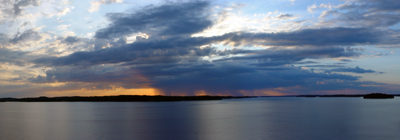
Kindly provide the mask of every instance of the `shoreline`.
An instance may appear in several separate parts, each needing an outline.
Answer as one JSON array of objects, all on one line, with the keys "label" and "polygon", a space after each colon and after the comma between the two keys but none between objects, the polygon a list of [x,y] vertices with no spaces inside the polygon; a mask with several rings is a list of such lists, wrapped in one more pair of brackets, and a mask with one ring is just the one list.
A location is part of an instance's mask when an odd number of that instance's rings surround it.
[{"label": "shoreline", "polygon": [[163,102],[184,101],[195,101],[216,100],[230,99],[239,98],[253,98],[255,97],[245,96],[160,96],[162,95],[157,96],[135,95],[119,95],[115,96],[74,96],[52,97],[45,97],[43,96],[39,97],[17,98],[0,98],[0,102]]}]

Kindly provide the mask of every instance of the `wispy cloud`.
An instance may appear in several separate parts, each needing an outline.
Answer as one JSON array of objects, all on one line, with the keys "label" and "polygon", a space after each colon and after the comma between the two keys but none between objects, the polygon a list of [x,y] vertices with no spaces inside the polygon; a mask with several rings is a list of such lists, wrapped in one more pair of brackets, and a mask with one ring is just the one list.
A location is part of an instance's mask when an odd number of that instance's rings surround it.
[{"label": "wispy cloud", "polygon": [[124,1],[122,0],[97,0],[99,1],[93,0],[91,3],[91,5],[89,9],[88,10],[89,12],[93,12],[98,11],[100,6],[103,4],[119,3],[121,3]]}]

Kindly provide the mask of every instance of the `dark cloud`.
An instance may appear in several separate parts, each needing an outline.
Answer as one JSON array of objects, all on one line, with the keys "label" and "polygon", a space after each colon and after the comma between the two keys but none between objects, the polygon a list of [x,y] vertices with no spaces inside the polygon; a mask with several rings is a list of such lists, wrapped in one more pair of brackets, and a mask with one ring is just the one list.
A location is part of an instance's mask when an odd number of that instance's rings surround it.
[{"label": "dark cloud", "polygon": [[1,33],[0,34],[0,41],[3,45],[4,44],[10,40],[8,37],[8,35]]},{"label": "dark cloud", "polygon": [[276,16],[277,19],[284,20],[285,20],[289,19],[296,16],[289,14],[278,14],[280,15]]},{"label": "dark cloud", "polygon": [[107,16],[112,23],[106,28],[101,29],[97,31],[95,37],[98,38],[108,39],[115,38],[139,32],[144,32],[154,36],[156,35],[165,36],[183,35],[186,34],[188,35],[202,31],[212,25],[212,21],[208,18],[210,13],[206,11],[209,10],[210,2],[208,1],[192,1],[187,3],[169,3],[164,5],[156,6],[151,5],[144,8],[145,9],[140,10],[135,13],[120,13],[108,14]]},{"label": "dark cloud", "polygon": [[327,68],[331,68],[344,67],[343,65],[337,64],[328,64],[326,65],[306,65],[303,67],[318,67]]},{"label": "dark cloud", "polygon": [[[9,24],[9,27],[20,24],[22,22],[17,22],[26,15],[24,11],[25,11],[25,8],[33,6],[38,6],[41,4],[41,0],[0,0],[0,14],[1,12],[0,24]],[[27,26],[26,22],[19,27],[22,28]]]},{"label": "dark cloud", "polygon": [[354,0],[356,1],[349,2],[341,5],[336,9],[331,9],[325,12],[321,17],[337,16],[335,18],[327,20],[328,21],[322,22],[329,25],[343,25],[353,27],[363,27],[370,28],[383,27],[387,27],[392,26],[400,22],[400,2],[396,0]]},{"label": "dark cloud", "polygon": [[70,45],[78,42],[82,40],[81,39],[77,37],[69,36],[65,38],[62,42]]},{"label": "dark cloud", "polygon": [[346,62],[352,62],[352,60],[348,59],[342,59],[339,61]]},{"label": "dark cloud", "polygon": [[349,68],[351,67],[347,68],[337,68],[328,70],[327,72],[344,72],[359,73],[380,73],[382,72],[377,72],[373,70],[369,69],[370,70],[363,69],[357,66],[354,68]]},{"label": "dark cloud", "polygon": [[20,28],[23,28],[30,24],[30,22],[25,21],[25,22],[21,24]]},{"label": "dark cloud", "polygon": [[115,67],[108,65],[106,66],[97,66],[88,68],[74,67],[56,67],[50,70],[46,70],[46,76],[38,76],[34,78],[29,78],[30,81],[36,83],[42,83],[63,82],[74,82],[97,83],[125,83],[136,84],[140,81],[133,82],[134,79],[131,77],[139,76],[133,71],[127,70],[126,68],[120,67]]},{"label": "dark cloud", "polygon": [[22,33],[18,32],[15,36],[14,34],[14,38],[10,39],[9,42],[16,44],[16,43],[23,42],[27,40],[33,39],[34,40],[39,40],[41,37],[37,31],[34,30],[36,29],[31,29],[27,30]]},{"label": "dark cloud", "polygon": [[313,61],[305,61],[303,62],[298,62],[294,64],[314,64],[319,62]]},{"label": "dark cloud", "polygon": [[[197,60],[204,56],[217,55],[224,56],[234,54],[253,54],[245,57],[233,57],[220,59],[214,61],[243,60],[258,60],[261,62],[267,62],[263,60],[271,59],[267,61],[272,63],[287,64],[303,60],[303,59],[310,58],[318,59],[323,58],[352,57],[356,57],[361,53],[357,48],[329,47],[313,47],[309,48],[305,47],[300,47],[293,49],[280,49],[258,50],[259,51],[235,49],[221,52],[212,47],[207,47],[199,48],[201,46],[219,42],[226,40],[233,41],[237,41],[241,38],[250,41],[251,39],[256,40],[261,39],[256,37],[255,38],[249,37],[252,34],[243,35],[239,35],[233,38],[231,34],[214,37],[173,37],[166,39],[153,39],[135,42],[131,44],[127,44],[122,47],[117,47],[104,49],[88,52],[77,52],[68,56],[60,57],[47,57],[34,60],[32,61],[38,64],[53,66],[78,65],[90,66],[95,65],[111,63],[125,63],[140,64],[173,62]],[[328,44],[333,43],[334,42],[323,42]],[[342,45],[344,41],[337,43]],[[288,36],[293,36],[295,35],[288,34]],[[271,36],[271,38],[279,38]],[[287,41],[291,43],[295,41]]]},{"label": "dark cloud", "polygon": [[62,66],[71,65],[90,66],[102,64],[113,63],[124,63],[128,62],[133,63],[148,63],[152,62],[157,63],[162,63],[163,61],[176,59],[174,62],[181,60],[195,60],[202,56],[210,55],[215,52],[215,48],[208,47],[202,48],[198,48],[202,45],[211,43],[209,39],[183,38],[171,38],[163,40],[154,40],[137,42],[130,44],[125,45],[122,47],[116,47],[110,48],[87,52],[76,52],[70,55],[62,57],[46,57],[37,59],[32,61],[38,64],[42,64],[52,66]]},{"label": "dark cloud", "polygon": [[[39,76],[28,79],[32,83],[69,82],[91,83],[109,86],[98,86],[108,89],[114,86],[133,88],[146,86],[155,88],[167,94],[171,95],[175,93],[192,94],[200,90],[216,94],[221,93],[239,95],[241,90],[254,90],[301,87],[306,92],[315,89],[325,90],[364,89],[363,82],[358,81],[360,77],[356,76],[333,73],[319,73],[312,70],[305,70],[292,65],[299,64],[306,64],[306,67],[333,67],[336,72],[362,72],[366,73],[370,71],[359,68],[341,68],[343,64],[323,65],[308,65],[317,63],[319,59],[344,58],[354,58],[360,56],[364,49],[348,46],[361,45],[380,44],[390,37],[383,30],[367,28],[355,28],[345,27],[304,29],[288,32],[266,33],[232,32],[218,36],[204,37],[191,37],[190,34],[200,32],[213,25],[212,19],[208,18],[211,14],[209,1],[193,1],[184,3],[173,3],[157,6],[149,6],[134,13],[126,13],[108,14],[111,24],[107,27],[96,31],[95,40],[89,44],[95,46],[93,50],[77,52],[61,57],[44,57],[31,60],[38,66],[46,66],[56,68],[46,71],[46,76]],[[128,45],[124,37],[138,32],[150,35],[149,39],[138,39]],[[212,45],[216,43],[224,43],[233,47],[233,49],[221,51]],[[85,41],[75,37],[68,37],[63,39],[63,43],[72,44]],[[245,47],[255,45],[264,45],[273,46],[266,49],[249,50]],[[13,40],[24,40],[24,33],[15,36]],[[292,15],[280,15],[284,18]],[[119,41],[109,41],[115,38]],[[104,45],[111,46],[104,49]],[[27,31],[26,36],[31,35]],[[209,60],[205,57],[213,58]]]},{"label": "dark cloud", "polygon": [[356,57],[360,55],[359,51],[350,48],[334,47],[320,47],[316,48],[304,47],[299,47],[292,49],[283,49],[285,50],[277,49],[270,49],[254,51],[250,52],[251,55],[232,57],[216,60],[213,62],[228,61],[251,61],[247,63],[252,63],[252,65],[265,66],[276,66],[290,64],[299,64],[302,60],[309,59],[337,58],[340,57]]},{"label": "dark cloud", "polygon": [[330,46],[334,45],[335,46],[340,45],[345,46],[367,44],[375,44],[380,43],[380,40],[385,36],[382,31],[365,28],[353,28],[338,27],[334,28],[307,29],[290,32],[268,33],[231,33],[220,36],[225,39],[235,43],[234,45],[258,45],[256,44],[279,46]]},{"label": "dark cloud", "polygon": [[88,68],[80,68],[60,67],[46,72],[46,76],[40,76],[29,79],[32,82],[40,83],[63,82],[103,83],[105,85],[110,85],[112,86],[96,87],[99,89],[103,88],[108,89],[114,86],[118,86],[128,88],[140,87],[144,85],[156,88],[168,95],[172,95],[178,93],[183,93],[189,95],[193,95],[198,91],[203,90],[209,93],[218,94],[242,95],[239,91],[244,90],[258,90],[281,87],[282,88],[289,88],[299,86],[306,88],[311,87],[318,87],[318,81],[331,81],[331,86],[335,86],[338,89],[344,89],[349,87],[362,89],[364,87],[355,85],[362,85],[357,81],[360,77],[338,74],[317,73],[310,71],[301,69],[297,67],[275,68],[269,68],[265,69],[243,64],[221,63],[216,63],[202,62],[204,63],[186,64],[164,64],[136,66],[129,68],[115,70],[116,66],[99,66]]},{"label": "dark cloud", "polygon": [[348,9],[355,8],[364,8],[373,12],[387,12],[400,11],[400,1],[396,0],[356,0],[357,3],[351,3],[343,6],[342,8]]},{"label": "dark cloud", "polygon": [[18,51],[14,51],[4,48],[0,48],[0,63],[8,63],[18,65],[18,66],[22,66],[26,64],[27,63],[24,59],[24,57],[27,53],[26,52]]},{"label": "dark cloud", "polygon": [[14,4],[13,7],[14,13],[14,17],[21,15],[22,9],[23,11],[22,7],[33,6],[39,6],[41,4],[40,0],[20,0]]}]

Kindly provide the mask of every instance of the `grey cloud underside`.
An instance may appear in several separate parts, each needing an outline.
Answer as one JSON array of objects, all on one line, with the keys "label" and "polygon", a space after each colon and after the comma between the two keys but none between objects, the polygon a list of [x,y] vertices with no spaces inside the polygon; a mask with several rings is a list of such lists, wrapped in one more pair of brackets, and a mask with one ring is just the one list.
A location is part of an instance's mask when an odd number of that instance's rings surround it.
[{"label": "grey cloud underside", "polygon": [[[308,58],[329,58],[359,56],[359,52],[355,49],[339,47],[342,46],[348,46],[358,44],[372,44],[379,43],[382,36],[380,32],[376,31],[368,31],[365,29],[341,28],[332,28],[330,29],[309,29],[288,33],[231,33],[219,36],[209,37],[172,37],[164,39],[152,39],[139,41],[119,47],[115,47],[88,52],[77,52],[65,57],[53,57],[37,59],[33,61],[34,63],[52,66],[78,65],[92,66],[100,64],[129,62],[134,63],[146,62],[148,60],[157,63],[156,59],[161,61],[170,60],[178,61],[180,59],[188,59],[187,57],[194,59],[198,59],[203,56],[218,55],[223,56],[233,54],[257,54],[255,55],[238,58],[237,57],[218,60],[216,61],[221,61],[229,59],[252,59],[265,57],[262,55],[281,55],[286,54],[289,60],[293,53],[300,55],[299,51],[304,54],[301,59]],[[235,46],[252,45],[257,45],[294,46],[326,46],[333,45],[338,47],[319,47],[301,48],[294,50],[274,50],[252,51],[240,49],[236,49],[224,52],[217,51],[212,47],[199,48],[202,46],[220,42],[233,42]]]},{"label": "grey cloud underside", "polygon": [[[175,3],[158,6],[149,6],[134,13],[126,13],[108,14],[109,19],[112,23],[107,27],[97,31],[95,37],[98,44],[114,43],[113,47],[91,51],[77,52],[67,56],[59,57],[44,57],[32,60],[37,66],[46,66],[56,68],[45,72],[47,76],[39,76],[28,80],[36,83],[67,82],[102,83],[113,84],[128,88],[146,85],[156,88],[168,94],[179,93],[193,94],[198,90],[204,90],[211,93],[221,93],[227,90],[233,94],[240,94],[237,90],[248,90],[300,86],[304,88],[313,88],[322,90],[355,89],[364,89],[371,88],[360,86],[365,83],[357,80],[361,77],[332,73],[317,73],[311,70],[304,70],[298,67],[289,66],[295,64],[315,64],[318,59],[340,58],[344,57],[349,58],[359,57],[364,50],[349,46],[360,45],[379,45],[391,37],[386,34],[385,30],[366,28],[351,28],[347,27],[325,28],[303,29],[291,32],[265,33],[236,32],[210,37],[190,37],[191,34],[200,32],[212,26],[214,22],[209,16],[209,10],[211,3],[207,1],[194,1],[185,3]],[[138,40],[129,44],[121,40],[122,37],[139,32],[152,35],[149,39]],[[212,45],[216,43],[224,43],[231,46],[235,49],[221,51]],[[263,45],[274,46],[268,49],[250,50],[245,47],[255,45]],[[67,37],[62,41],[67,44],[72,44],[82,39],[71,37]],[[121,43],[106,42],[116,38],[120,38]],[[329,86],[320,86],[318,82],[327,82]],[[211,62],[205,59],[206,56],[213,58]],[[351,69],[355,72],[362,72],[357,69]],[[112,67],[120,69],[111,69],[109,65],[113,65]],[[338,68],[334,70],[346,70]],[[311,59],[316,61],[306,61]]]},{"label": "grey cloud underside", "polygon": [[378,12],[382,12],[382,11],[386,12],[391,11],[400,11],[400,1],[396,0],[355,0],[360,3],[356,4],[353,3],[348,6],[343,7],[345,8],[360,7],[362,7],[372,11]]},{"label": "grey cloud underside", "polygon": [[12,5],[12,7],[8,8],[4,8],[0,9],[2,12],[2,14],[7,14],[8,16],[12,16],[14,18],[20,16],[22,14],[24,6],[25,7],[34,6],[38,6],[42,3],[41,2],[40,0],[6,0],[2,0],[1,3],[7,7]]},{"label": "grey cloud underside", "polygon": [[186,91],[195,90],[215,91],[228,89],[232,91],[239,90],[244,90],[261,89],[277,87],[305,86],[309,83],[314,83],[318,80],[340,79],[353,81],[358,79],[358,77],[345,75],[333,74],[332,75],[315,73],[307,71],[302,71],[301,69],[293,67],[289,69],[275,70],[267,70],[260,68],[243,64],[218,64],[213,66],[191,67],[186,66],[169,68],[161,70],[151,69],[143,69],[137,68],[145,75],[153,76],[155,82],[153,86],[163,89],[168,89],[168,91],[173,91],[177,84],[181,88],[185,89]]},{"label": "grey cloud underside", "polygon": [[18,0],[16,4],[16,5],[21,6],[28,6],[32,5],[33,6],[37,6],[41,4],[40,0]]},{"label": "grey cloud underside", "polygon": [[[306,86],[311,83],[314,84],[319,80],[332,80],[337,79],[354,82],[360,77],[336,74],[322,74],[306,71],[293,67],[282,67],[283,65],[296,63],[308,58],[312,58],[316,59],[346,56],[358,56],[359,52],[352,50],[347,50],[341,47],[333,48],[325,47],[313,49],[311,48],[302,48],[291,50],[266,50],[262,51],[246,50],[217,51],[211,48],[202,48],[200,52],[194,49],[188,50],[184,47],[184,51],[174,48],[172,53],[166,53],[170,50],[163,50],[165,53],[156,57],[155,52],[160,53],[161,49],[156,51],[145,49],[150,52],[141,51],[134,53],[128,53],[127,47],[113,48],[96,51],[97,53],[86,52],[76,53],[66,57],[69,59],[62,59],[53,62],[54,66],[58,64],[67,64],[67,66],[75,66],[79,68],[67,72],[58,70],[48,71],[46,77],[38,77],[30,80],[37,83],[41,80],[47,82],[55,82],[53,81],[65,82],[69,81],[94,83],[111,82],[120,86],[132,89],[132,85],[141,85],[143,81],[138,81],[135,77],[139,74],[145,76],[149,81],[144,82],[168,94],[179,92],[184,92],[188,94],[193,94],[197,90],[205,90],[211,93],[221,92],[229,90],[233,92],[239,90],[261,89],[277,87]],[[131,67],[130,69],[125,69],[121,71],[110,71],[107,73],[95,73],[92,69],[97,65],[112,62],[127,62],[122,64]],[[210,62],[199,59],[200,56],[208,55],[213,53],[222,55],[237,54],[246,54],[249,56],[225,58],[214,62]],[[333,82],[339,87],[350,86]],[[80,69],[79,67],[91,66],[90,65],[94,67]],[[138,55],[142,56],[131,59]],[[47,58],[45,60],[54,60]]]},{"label": "grey cloud underside", "polygon": [[29,54],[29,52],[15,50],[15,49],[8,48],[5,46],[10,46],[10,45],[31,40],[39,39],[41,38],[35,30],[34,32],[32,29],[25,31],[21,34],[21,33],[16,34],[12,39],[8,35],[0,33],[0,71],[1,69],[1,64],[7,63],[10,64],[20,66],[26,66],[24,65],[31,63],[28,61],[38,58],[38,56],[34,56]]},{"label": "grey cloud underside", "polygon": [[15,38],[10,39],[9,42],[16,44],[16,43],[23,42],[30,39],[37,40],[41,38],[41,37],[38,32],[33,29],[28,29],[30,30],[27,30],[22,33],[18,32],[14,37]]},{"label": "grey cloud underside", "polygon": [[326,71],[327,72],[344,72],[359,73],[381,73],[383,72],[379,72],[369,69],[370,70],[363,69],[357,66],[358,67],[352,68],[336,68]]},{"label": "grey cloud underside", "polygon": [[285,20],[296,16],[289,14],[281,14],[275,17],[278,19],[283,20]]},{"label": "grey cloud underside", "polygon": [[[255,65],[264,66],[272,66],[288,64],[293,64],[298,63],[303,60],[308,58],[309,59],[335,58],[342,57],[356,57],[360,55],[360,52],[349,48],[335,47],[327,47],[309,48],[297,47],[299,48],[288,50],[280,50],[268,49],[260,51],[250,53],[253,55],[234,57],[225,58],[217,60],[213,62],[226,61],[230,61],[234,60],[237,61],[242,60],[256,62]],[[227,51],[231,54],[236,54],[234,49],[231,51]]]},{"label": "grey cloud underside", "polygon": [[131,14],[117,13],[107,15],[109,19],[112,23],[106,28],[101,29],[97,31],[95,37],[105,39],[118,38],[122,36],[127,35],[134,33],[141,32],[149,33],[152,35],[168,36],[181,35],[188,35],[202,31],[212,25],[212,21],[208,17],[209,15],[207,11],[211,3],[207,1],[192,1],[194,2],[182,3],[175,3],[158,6],[148,6],[143,9]]},{"label": "grey cloud underside", "polygon": [[397,0],[354,0],[356,1],[345,3],[347,4],[340,5],[340,7],[336,9],[332,9],[328,10],[324,17],[331,15],[337,15],[337,17],[329,20],[325,21],[325,23],[332,24],[338,24],[346,26],[357,27],[366,27],[370,28],[383,27],[387,27],[395,25],[400,22],[400,2]]},{"label": "grey cloud underside", "polygon": [[305,29],[292,32],[268,33],[234,33],[226,34],[222,36],[228,40],[237,44],[235,45],[260,44],[264,45],[283,46],[339,46],[337,45],[345,46],[380,43],[380,40],[385,36],[382,32],[378,30],[374,30],[366,28],[351,28],[338,27],[334,28],[307,29]]},{"label": "grey cloud underside", "polygon": [[139,86],[134,86],[139,84],[144,81],[138,78],[138,74],[131,70],[126,70],[126,68],[115,67],[111,66],[97,66],[86,69],[77,68],[73,67],[57,67],[54,69],[46,71],[46,76],[38,76],[34,78],[29,78],[28,81],[35,83],[41,83],[64,82],[74,82],[93,83],[97,83],[95,88],[104,89],[112,89],[112,85],[122,86],[126,88],[134,88]]},{"label": "grey cloud underside", "polygon": [[77,37],[69,36],[65,38],[62,42],[67,44],[70,45],[71,45],[80,41],[81,41],[81,39]]},{"label": "grey cloud underside", "polygon": [[22,66],[26,64],[27,63],[26,60],[23,59],[23,55],[24,57],[27,53],[26,52],[18,51],[13,51],[8,49],[2,48],[0,48],[0,63],[8,63],[18,65],[18,66]]},{"label": "grey cloud underside", "polygon": [[339,64],[329,64],[331,65],[327,64],[329,65],[305,65],[305,67],[309,67],[313,68],[317,67],[318,68],[332,68],[345,67]]},{"label": "grey cloud underside", "polygon": [[[130,68],[117,70],[99,66],[93,67],[86,69],[60,67],[46,72],[47,76],[40,76],[30,79],[33,82],[41,83],[62,82],[76,82],[99,83],[107,83],[116,85],[127,88],[133,88],[141,84],[148,84],[162,91],[168,95],[175,93],[185,93],[192,96],[196,91],[201,90],[211,93],[223,93],[229,91],[235,95],[241,95],[236,91],[243,90],[247,90],[262,89],[280,87],[292,87],[296,86],[311,87],[316,86],[317,81],[331,81],[331,86],[335,85],[336,89],[354,88],[365,89],[359,85],[363,84],[355,81],[360,77],[357,77],[348,75],[336,74],[316,73],[308,71],[295,67],[291,67],[284,69],[264,69],[259,67],[251,66],[245,64],[215,63],[204,62],[193,64],[189,63],[185,64],[141,65],[143,66],[134,66]],[[140,79],[138,74],[144,76],[146,80]],[[102,88],[110,88],[107,85]],[[338,80],[343,82],[338,82]]]},{"label": "grey cloud underside", "polygon": [[155,61],[153,62],[158,63],[155,59],[159,60],[161,62],[170,59],[183,59],[183,57],[192,57],[192,58],[209,55],[215,52],[215,48],[208,47],[204,48],[199,48],[200,45],[209,44],[209,39],[185,38],[186,39],[178,38],[172,38],[164,40],[153,40],[149,41],[137,42],[120,47],[116,47],[88,52],[77,52],[65,57],[47,57],[34,60],[35,63],[56,66],[76,65],[85,66],[91,66],[100,64],[115,63],[129,62],[133,63],[138,62]]}]

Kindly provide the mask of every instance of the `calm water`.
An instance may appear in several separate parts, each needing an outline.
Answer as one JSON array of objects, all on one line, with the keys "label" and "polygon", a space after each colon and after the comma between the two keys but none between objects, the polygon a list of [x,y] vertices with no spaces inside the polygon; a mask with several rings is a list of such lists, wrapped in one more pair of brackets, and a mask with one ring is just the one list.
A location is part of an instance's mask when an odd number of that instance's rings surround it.
[{"label": "calm water", "polygon": [[270,140],[372,140],[380,139],[400,140],[400,98],[381,100],[365,100],[361,98],[307,98],[285,97],[272,97],[270,98],[236,99],[217,101],[156,102],[81,102],[39,103],[20,103],[10,102],[0,103],[0,138],[14,140],[26,139],[33,140],[56,139],[60,140],[65,139],[113,139],[158,140],[162,139],[181,140],[259,140],[263,139]]}]

